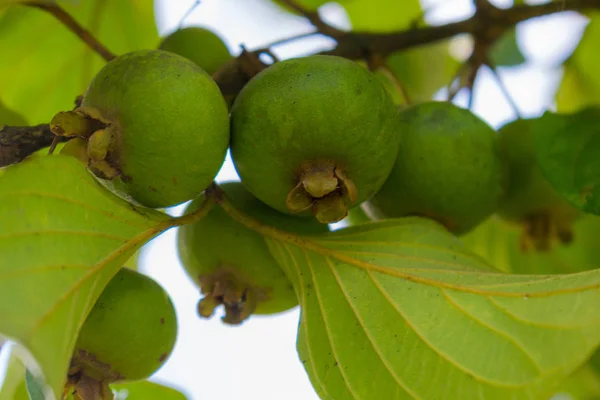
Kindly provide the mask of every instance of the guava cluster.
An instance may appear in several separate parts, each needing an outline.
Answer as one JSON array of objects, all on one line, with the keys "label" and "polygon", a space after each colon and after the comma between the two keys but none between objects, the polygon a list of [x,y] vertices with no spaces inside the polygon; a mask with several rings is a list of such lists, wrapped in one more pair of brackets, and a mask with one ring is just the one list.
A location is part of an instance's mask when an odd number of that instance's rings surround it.
[{"label": "guava cluster", "polygon": [[[91,82],[78,108],[57,114],[50,124],[54,134],[71,138],[60,153],[77,157],[100,183],[115,194],[139,207],[168,208],[191,200],[185,211],[191,214],[199,208],[222,165],[228,148],[241,181],[222,184],[223,192],[241,213],[289,235],[325,235],[330,224],[346,219],[351,224],[377,219],[417,216],[436,221],[456,236],[468,233],[495,213],[522,228],[524,247],[547,251],[555,240],[566,243],[572,240],[571,225],[579,214],[553,190],[538,170],[527,121],[519,121],[496,131],[471,112],[447,102],[426,102],[399,110],[382,84],[367,68],[355,62],[334,56],[309,56],[275,63],[251,79],[229,107],[212,76],[233,59],[222,39],[204,28],[185,28],[164,39],[158,50],[143,50],[125,54],[107,63]],[[224,323],[239,324],[253,314],[272,314],[298,305],[294,288],[272,255],[262,236],[234,219],[217,204],[200,220],[178,229],[178,251],[187,273],[203,293],[198,305],[198,315],[209,318],[220,305],[224,308]],[[144,279],[124,269],[110,283],[84,325],[73,360],[73,379],[81,394],[91,382],[104,391],[103,382],[138,379],[153,372],[170,352],[175,328],[171,304],[155,290],[156,309],[140,311],[141,324],[154,324],[165,333],[152,338],[152,352],[139,353],[148,359],[137,359],[136,351],[149,343],[132,332],[107,332],[105,324],[124,299],[130,290],[110,289],[111,285],[131,285]],[[118,357],[106,356],[100,334],[124,340]],[[129,369],[131,363],[148,366],[148,370]],[[108,314],[108,303],[115,305]]]}]

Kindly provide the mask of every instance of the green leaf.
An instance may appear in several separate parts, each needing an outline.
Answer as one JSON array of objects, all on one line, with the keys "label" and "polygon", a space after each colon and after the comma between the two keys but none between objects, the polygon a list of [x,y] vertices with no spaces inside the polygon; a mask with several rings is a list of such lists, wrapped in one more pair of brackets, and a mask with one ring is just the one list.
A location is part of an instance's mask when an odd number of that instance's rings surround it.
[{"label": "green leaf", "polygon": [[[12,109],[26,117],[29,124],[47,123],[57,111],[73,109],[75,98],[83,93],[94,75],[106,63],[81,40],[49,13],[31,7],[15,6],[7,9],[0,17],[0,53],[4,59],[13,61],[0,63],[0,85],[4,102]],[[159,39],[154,19],[153,0],[124,1],[118,0],[91,0],[87,1],[62,1],[58,3],[113,53],[119,54],[138,49],[156,47]]]},{"label": "green leaf", "polygon": [[465,236],[461,237],[461,241],[473,252],[484,258],[487,262],[504,271],[523,274],[562,274],[580,272],[600,268],[600,248],[596,239],[600,236],[600,217],[587,214],[576,221],[573,227],[573,242],[568,245],[557,244],[550,252],[529,251],[523,252],[520,247],[522,227],[504,221],[497,217],[492,217]]},{"label": "green leaf", "polygon": [[420,19],[423,13],[420,5],[419,0],[348,0],[344,1],[338,1],[345,9],[347,13],[354,31],[369,32],[389,32],[404,28],[408,28],[412,23]]},{"label": "green leaf", "polygon": [[139,247],[166,228],[169,217],[156,211],[136,208],[105,190],[74,157],[55,155],[30,158],[19,164],[8,167],[0,178],[0,197],[2,205],[0,209],[0,255],[0,332],[24,346],[37,361],[48,384],[57,397],[62,391],[69,362],[78,331],[90,309],[106,284],[122,265]]},{"label": "green leaf", "polygon": [[[321,6],[331,1],[329,0],[296,0],[296,4],[300,6],[309,11],[315,11]],[[273,2],[286,11],[290,13],[298,15],[298,13],[294,11],[284,4],[279,0],[273,0]]]},{"label": "green leaf", "polygon": [[552,398],[558,400],[562,399],[567,400],[595,400],[600,399],[600,376],[590,365],[586,364],[580,368],[563,382]]},{"label": "green leaf", "polygon": [[0,400],[29,400],[29,396],[26,389],[25,376],[26,369],[22,361],[12,352],[6,369],[5,376],[0,392]]},{"label": "green leaf", "polygon": [[162,385],[148,381],[139,381],[122,384],[115,384],[111,385],[112,389],[117,392],[116,398],[119,400],[186,400],[188,397],[181,392],[175,389]]},{"label": "green leaf", "polygon": [[492,400],[544,398],[560,380],[581,365],[600,341],[600,315],[596,309],[600,298],[600,270],[569,275],[537,276],[504,274],[490,267],[479,257],[468,252],[457,239],[434,222],[416,217],[370,223],[333,232],[323,237],[293,239],[271,235],[267,240],[271,251],[292,281],[299,299],[302,311],[298,334],[299,355],[317,392],[325,399],[481,399]]},{"label": "green leaf", "polygon": [[507,30],[494,44],[489,55],[490,60],[495,67],[504,66],[518,66],[526,61],[518,45],[515,26]]},{"label": "green leaf", "polygon": [[432,44],[418,47],[394,53],[388,57],[386,64],[406,92],[411,102],[417,103],[430,100],[439,89],[449,84],[459,68],[460,64],[455,58],[450,55],[448,42],[440,42]]},{"label": "green leaf", "polygon": [[4,125],[21,126],[25,126],[28,124],[23,117],[17,113],[13,111],[8,108],[0,101],[0,126]]},{"label": "green leaf", "polygon": [[577,111],[588,106],[595,105],[600,105],[600,74],[598,74],[598,66],[600,63],[600,54],[598,51],[598,43],[600,43],[600,12],[589,13],[590,21],[577,48],[570,58],[565,62],[563,72],[564,72],[562,81],[556,95],[556,103],[558,111],[567,113]]},{"label": "green leaf", "polygon": [[547,112],[537,120],[532,121],[536,140],[536,154],[541,168],[544,174],[553,187],[575,206],[588,213],[600,214],[600,108],[590,108],[574,114],[568,115],[555,114]]},{"label": "green leaf", "polygon": [[46,400],[44,385],[43,379],[38,378],[33,376],[29,370],[26,370],[25,375],[26,388],[28,393],[31,400]]}]

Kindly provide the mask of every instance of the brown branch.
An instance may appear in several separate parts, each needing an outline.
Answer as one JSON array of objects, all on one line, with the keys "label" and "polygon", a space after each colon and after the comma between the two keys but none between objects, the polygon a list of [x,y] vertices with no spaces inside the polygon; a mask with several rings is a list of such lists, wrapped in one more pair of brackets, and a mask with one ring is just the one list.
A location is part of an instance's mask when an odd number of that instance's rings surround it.
[{"label": "brown branch", "polygon": [[0,167],[20,162],[31,154],[41,149],[49,146],[52,142],[55,136],[50,130],[48,123],[35,126],[0,126]]},{"label": "brown branch", "polygon": [[322,34],[330,37],[334,39],[338,39],[346,34],[345,32],[334,27],[328,24],[322,20],[317,11],[311,11],[298,4],[295,0],[281,0],[281,4],[282,3],[294,11],[302,15]]},{"label": "brown branch", "polygon": [[111,52],[101,43],[87,30],[82,26],[67,12],[62,8],[59,5],[45,2],[29,1],[21,4],[28,6],[41,9],[51,14],[56,18],[76,35],[94,51],[97,53],[107,61],[111,61],[116,56]]},{"label": "brown branch", "polygon": [[[475,15],[465,20],[434,27],[412,28],[398,32],[386,34],[351,32],[343,32],[333,28],[335,32],[327,31],[331,27],[321,20],[317,13],[307,11],[292,0],[282,0],[285,4],[305,16],[321,33],[335,38],[338,44],[334,49],[320,54],[334,55],[356,60],[361,59],[368,59],[374,55],[384,58],[394,52],[443,40],[463,33],[470,34],[479,42],[492,43],[505,31],[516,24],[529,19],[566,11],[582,11],[592,9],[600,9],[600,0],[558,0],[554,2],[536,5],[521,5],[506,9],[500,9],[493,6],[488,2],[480,2],[486,5],[477,10]],[[0,167],[18,162],[33,152],[50,145],[53,135],[45,124],[34,127],[1,127],[0,132]],[[267,66],[260,61],[259,55],[268,52],[268,47],[252,51],[243,51],[241,55],[224,66],[212,76],[230,103],[236,95],[251,78]],[[62,9],[55,5],[38,2],[29,2],[24,4],[44,9],[58,18],[88,44],[92,48],[108,60],[115,57]]]}]

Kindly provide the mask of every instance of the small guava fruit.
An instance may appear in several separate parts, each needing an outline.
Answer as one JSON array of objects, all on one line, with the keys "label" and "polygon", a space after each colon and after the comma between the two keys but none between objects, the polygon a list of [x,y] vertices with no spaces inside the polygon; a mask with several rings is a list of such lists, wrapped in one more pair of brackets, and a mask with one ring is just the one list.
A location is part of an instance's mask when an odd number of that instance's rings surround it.
[{"label": "small guava fruit", "polygon": [[159,45],[159,49],[172,52],[188,59],[194,62],[210,75],[212,75],[231,59],[232,57],[227,46],[221,38],[215,33],[208,29],[201,27],[187,27],[177,30],[165,37]]},{"label": "small guava fruit", "polygon": [[218,172],[224,160],[229,140],[229,122],[227,106],[218,87],[211,77],[190,60],[170,52],[158,50],[140,50],[117,57],[105,65],[91,82],[78,109],[57,114],[50,125],[54,134],[87,139],[88,168],[102,184],[119,196],[139,205],[154,208],[170,207],[192,199],[208,187]]},{"label": "small guava fruit", "polygon": [[436,220],[454,234],[465,234],[495,212],[502,193],[505,176],[497,145],[497,133],[483,121],[471,113],[448,102],[432,102],[415,105],[400,111],[402,136],[397,159],[390,175],[378,193],[366,203],[368,214],[375,218],[415,216],[427,217]]},{"label": "small guava fruit", "polygon": [[121,268],[117,274],[110,280],[88,315],[79,333],[71,363],[65,393],[74,392],[82,400],[112,399],[112,393],[108,385],[113,382],[132,381],[146,379],[165,363],[174,346],[177,334],[177,324],[175,311],[169,296],[156,281],[131,269]]},{"label": "small guava fruit", "polygon": [[[264,237],[231,218],[222,208],[217,205],[205,217],[197,222],[180,227],[178,231],[178,250],[181,261],[188,275],[199,287],[204,297],[198,304],[199,315],[208,319],[212,315],[216,307],[223,305],[225,309],[224,322],[230,324],[240,324],[252,314],[273,314],[289,309],[297,305],[298,301],[292,285],[269,251]],[[280,213],[262,203],[249,193],[241,182],[229,182],[220,185],[237,209],[267,225],[296,234],[310,235],[328,231],[328,227],[311,219],[301,219]],[[205,198],[202,194],[188,206],[185,213],[194,212]]]},{"label": "small guava fruit", "polygon": [[502,200],[499,206],[498,215],[504,219],[522,225],[521,250],[526,251],[532,249],[539,251],[547,251],[552,248],[553,242],[558,241],[564,244],[570,243],[573,239],[573,225],[581,213],[555,190],[543,175],[535,157],[534,141],[533,120],[520,119],[512,122],[502,127],[499,131],[499,148],[509,174],[508,184]]},{"label": "small guava fruit", "polygon": [[233,161],[242,181],[257,198],[281,212],[299,215],[313,215],[322,223],[337,222],[345,217],[349,209],[358,205],[377,191],[386,179],[394,163],[400,138],[397,113],[393,101],[376,77],[365,68],[352,61],[334,56],[311,56],[275,63],[254,77],[238,95],[231,111],[232,136],[231,149]]}]

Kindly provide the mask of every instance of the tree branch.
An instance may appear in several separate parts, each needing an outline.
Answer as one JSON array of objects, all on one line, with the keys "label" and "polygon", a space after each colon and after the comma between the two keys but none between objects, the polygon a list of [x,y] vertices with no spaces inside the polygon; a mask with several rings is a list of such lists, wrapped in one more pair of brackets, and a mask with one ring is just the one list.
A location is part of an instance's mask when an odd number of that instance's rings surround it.
[{"label": "tree branch", "polygon": [[41,9],[51,14],[56,18],[76,35],[94,51],[101,56],[107,61],[111,61],[116,56],[111,52],[88,31],[82,26],[67,12],[62,8],[59,5],[45,2],[29,1],[21,4]]},{"label": "tree branch", "polygon": [[317,11],[311,11],[306,9],[297,3],[296,0],[280,0],[283,4],[290,8],[294,11],[301,14],[322,34],[330,37],[336,39],[345,35],[345,32],[334,27],[328,24],[321,19]]},{"label": "tree branch", "polygon": [[[317,13],[305,10],[293,0],[281,0],[289,7],[305,16],[322,34],[333,37],[337,42],[337,46],[332,50],[320,53],[339,56],[354,60],[370,58],[374,55],[384,58],[394,52],[450,38],[459,34],[471,34],[478,42],[491,43],[508,29],[520,22],[534,18],[566,11],[582,11],[592,9],[600,9],[600,0],[559,0],[549,3],[534,5],[520,5],[505,9],[496,8],[486,1],[482,2],[485,6],[480,8],[473,16],[465,20],[434,27],[411,28],[403,31],[384,34],[339,31],[322,21]],[[50,145],[53,135],[45,124],[33,127],[0,127],[0,167],[18,162],[33,152]],[[241,55],[227,64],[213,75],[225,97],[231,101],[249,80],[267,66],[260,61],[259,55],[268,51],[269,47],[252,51],[243,51]],[[108,61],[115,56],[103,46],[65,11],[57,5],[39,2],[26,2],[27,5],[43,9],[51,13],[73,31],[93,49]]]},{"label": "tree branch", "polygon": [[28,127],[0,126],[0,167],[20,162],[31,154],[45,147],[49,147],[55,136],[50,130],[48,123],[35,126]]}]

